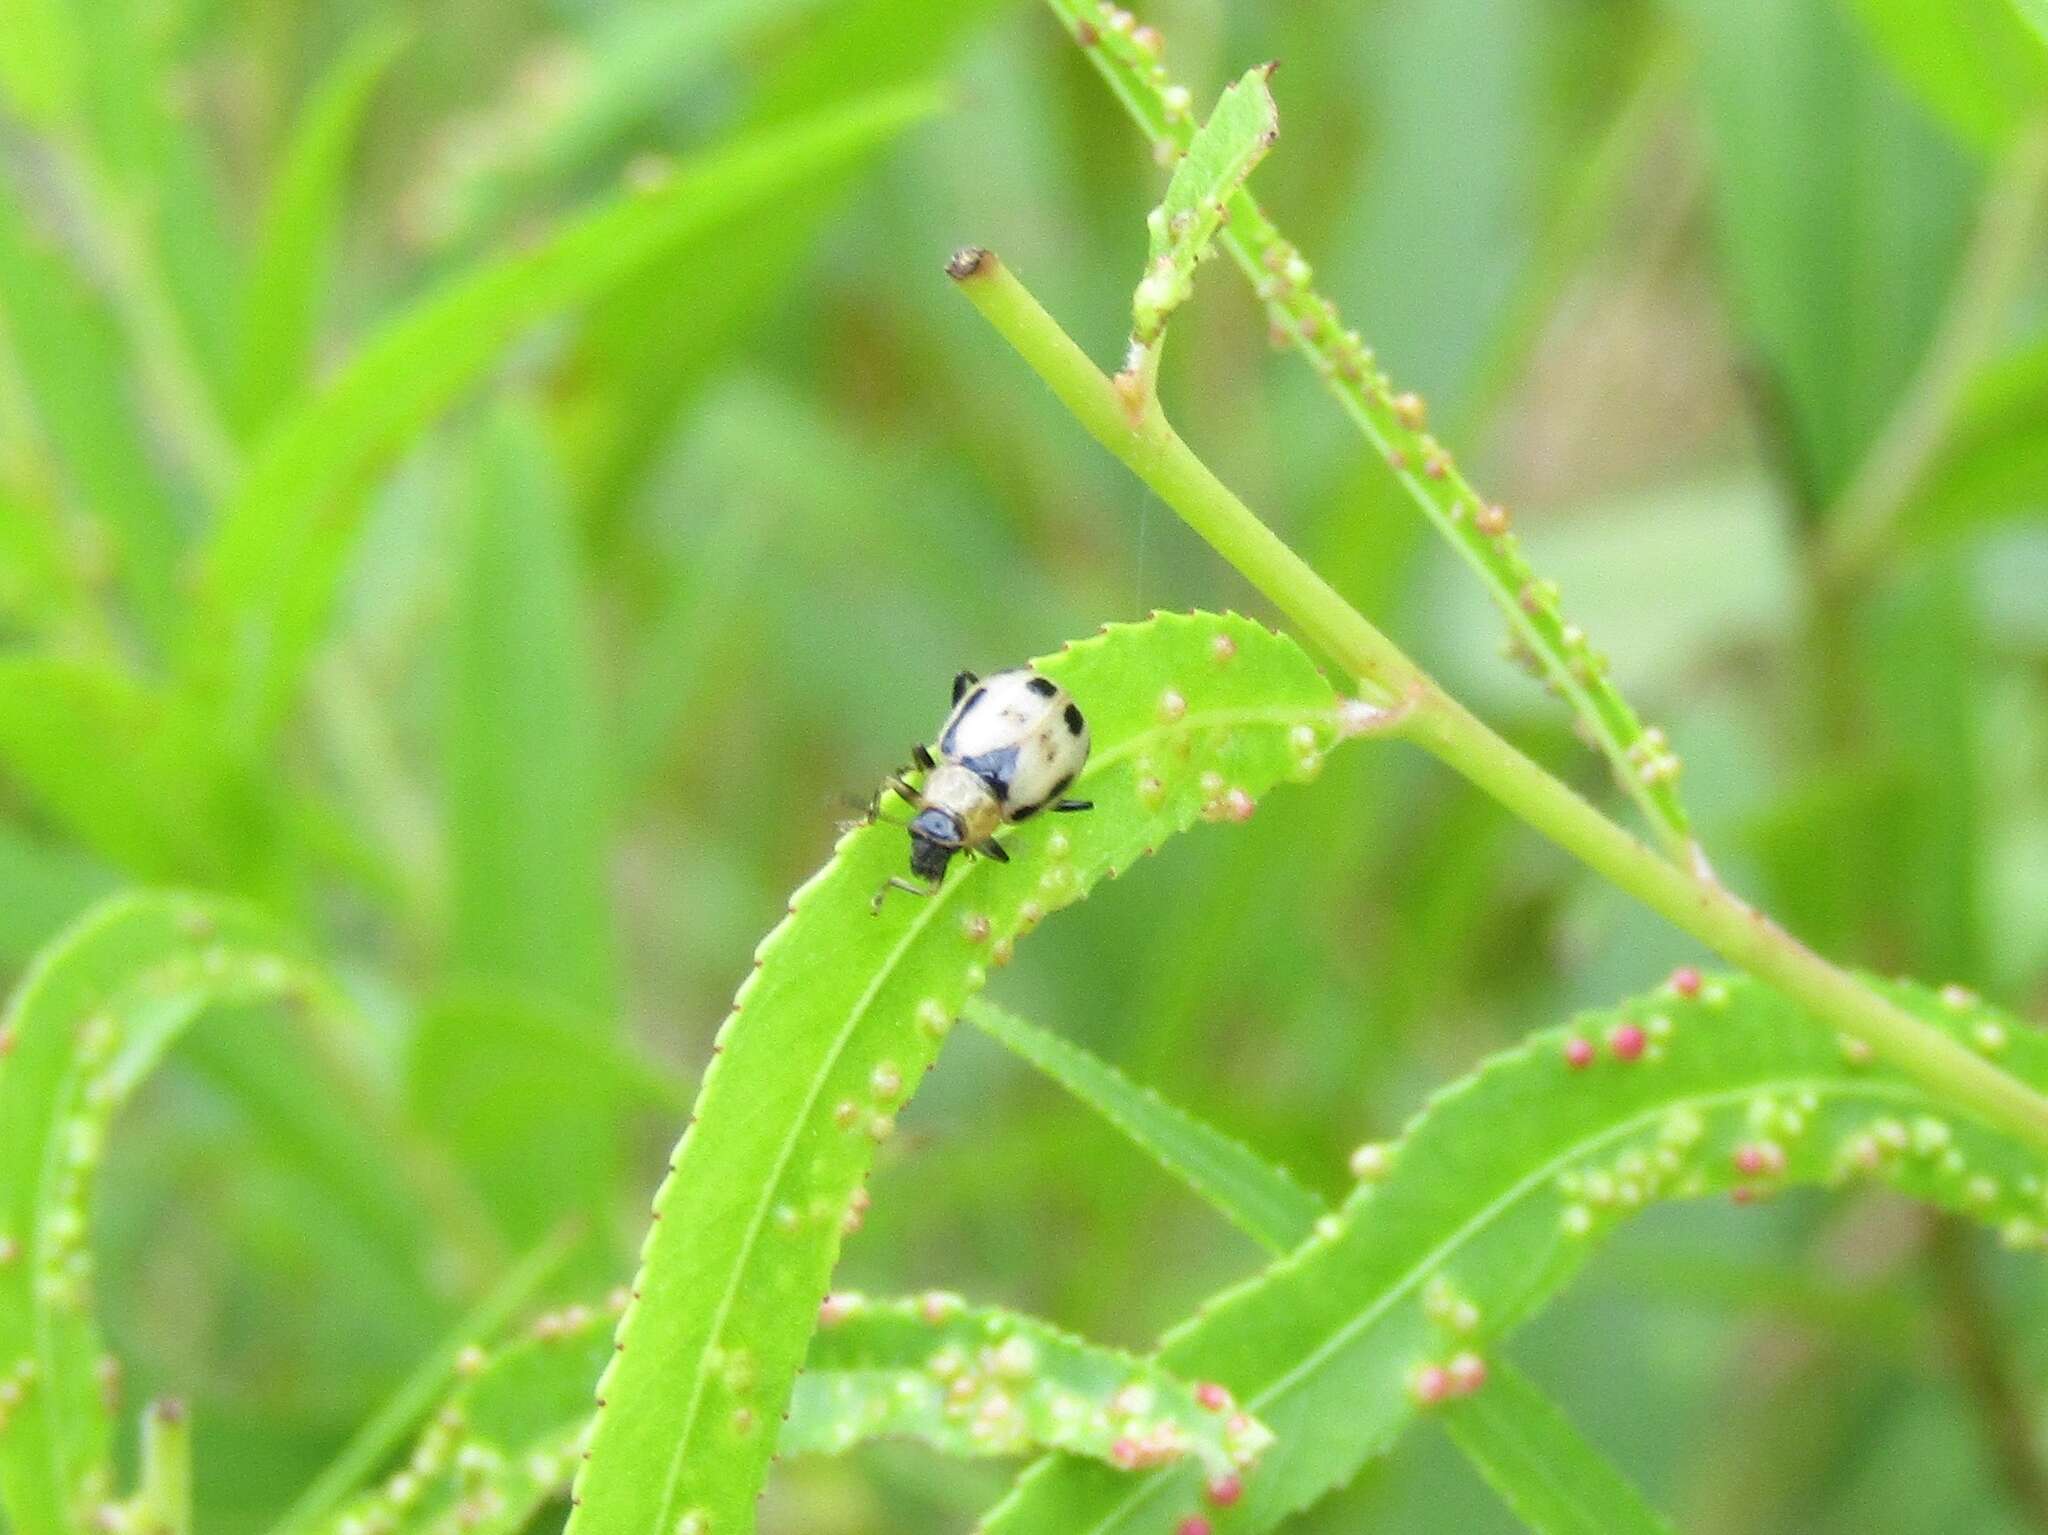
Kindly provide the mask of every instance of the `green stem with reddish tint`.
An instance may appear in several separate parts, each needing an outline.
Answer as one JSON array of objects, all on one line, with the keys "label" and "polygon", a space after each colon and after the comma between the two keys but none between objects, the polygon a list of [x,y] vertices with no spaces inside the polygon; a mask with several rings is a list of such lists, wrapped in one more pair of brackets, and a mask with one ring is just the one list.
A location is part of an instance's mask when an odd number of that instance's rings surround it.
[{"label": "green stem with reddish tint", "polygon": [[1674,863],[1635,838],[1477,719],[1317,574],[1216,477],[1175,432],[1150,393],[1121,387],[1105,376],[994,254],[974,249],[956,256],[947,269],[965,295],[1088,429],[1383,707],[1385,731],[1419,743],[1541,833],[1681,929],[1804,1005],[1815,1018],[1866,1044],[1952,1102],[2048,1151],[2048,1099],[1820,957],[1720,884],[1701,860]]},{"label": "green stem with reddish tint", "polygon": [[[1424,401],[1395,387],[1356,332],[1347,329],[1337,306],[1313,286],[1311,266],[1240,186],[1226,198],[1227,216],[1217,238],[1264,303],[1274,331],[1314,367],[1332,396],[1395,474],[1407,494],[1483,585],[1506,622],[1514,648],[1572,708],[1668,855],[1684,864],[1700,856],[1676,784],[1680,764],[1661,731],[1644,724],[1607,675],[1607,659],[1562,612],[1555,583],[1540,579],[1522,556],[1506,509],[1483,501],[1445,446],[1428,431]],[[1147,138],[1161,164],[1174,164],[1186,153],[1196,134],[1188,90],[1171,82],[1161,62],[1159,37],[1109,0],[1049,0],[1052,9]]]}]

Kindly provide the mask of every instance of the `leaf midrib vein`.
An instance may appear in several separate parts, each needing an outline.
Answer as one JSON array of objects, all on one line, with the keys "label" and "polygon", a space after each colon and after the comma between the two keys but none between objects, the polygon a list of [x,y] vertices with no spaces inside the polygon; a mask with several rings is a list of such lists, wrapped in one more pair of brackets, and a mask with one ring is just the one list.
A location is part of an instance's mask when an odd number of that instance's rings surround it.
[{"label": "leaf midrib vein", "polygon": [[[959,889],[980,872],[972,865],[932,895],[923,911],[908,925],[848,1014],[807,1088],[800,1113],[791,1117],[777,1152],[772,1175],[764,1181],[705,1336],[706,1351],[718,1344],[739,1286],[739,1278],[755,1250],[775,1189],[779,1188],[804,1125],[809,1123],[827,1079],[874,999],[920,933]],[[1076,781],[1085,781],[1159,737],[1187,730],[1193,722],[1211,725],[1288,724],[1330,718],[1330,706],[1193,711],[1175,723],[1135,732],[1092,758]],[[671,1455],[654,1528],[657,1532],[670,1526],[677,1483],[692,1439],[708,1373],[699,1360]]]}]

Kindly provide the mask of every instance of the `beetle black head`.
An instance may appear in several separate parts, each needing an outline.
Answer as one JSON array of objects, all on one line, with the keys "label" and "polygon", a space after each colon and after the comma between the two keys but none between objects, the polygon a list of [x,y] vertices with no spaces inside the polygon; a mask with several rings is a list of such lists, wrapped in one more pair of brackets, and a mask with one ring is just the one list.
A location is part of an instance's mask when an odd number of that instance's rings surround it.
[{"label": "beetle black head", "polygon": [[935,884],[942,880],[951,859],[965,841],[965,831],[958,817],[949,811],[929,806],[920,812],[908,825],[911,842],[910,869],[915,876]]}]

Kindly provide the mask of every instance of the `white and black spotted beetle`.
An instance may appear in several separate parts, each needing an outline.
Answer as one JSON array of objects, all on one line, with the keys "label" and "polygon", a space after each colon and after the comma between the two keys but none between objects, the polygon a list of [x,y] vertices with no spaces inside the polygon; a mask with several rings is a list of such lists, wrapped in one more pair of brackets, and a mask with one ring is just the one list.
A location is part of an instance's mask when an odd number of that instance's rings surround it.
[{"label": "white and black spotted beetle", "polygon": [[[953,708],[933,747],[914,747],[911,766],[884,783],[912,807],[910,869],[917,882],[894,876],[878,889],[871,905],[877,913],[890,887],[925,896],[937,890],[955,853],[982,854],[1003,863],[1009,856],[993,838],[1001,826],[1026,820],[1043,810],[1068,812],[1092,809],[1092,802],[1061,797],[1084,766],[1090,750],[1089,729],[1078,707],[1056,684],[1025,667],[979,679],[964,671],[953,680]],[[879,815],[880,794],[867,812],[870,821]],[[922,786],[912,786],[906,774],[922,772]]]}]

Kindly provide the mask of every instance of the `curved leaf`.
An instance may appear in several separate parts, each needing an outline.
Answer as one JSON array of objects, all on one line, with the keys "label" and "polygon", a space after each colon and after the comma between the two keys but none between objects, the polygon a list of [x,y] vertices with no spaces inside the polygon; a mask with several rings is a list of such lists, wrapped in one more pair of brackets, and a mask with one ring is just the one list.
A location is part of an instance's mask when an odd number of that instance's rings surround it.
[{"label": "curved leaf", "polygon": [[302,110],[268,193],[261,235],[247,279],[237,342],[232,404],[237,429],[246,438],[254,435],[300,392],[310,376],[321,305],[328,293],[333,241],[342,213],[347,173],[371,97],[400,50],[404,34],[395,24],[379,19],[366,24],[333,65]]},{"label": "curved leaf", "polygon": [[[1562,1287],[1605,1232],[1654,1201],[1728,1191],[1748,1201],[1790,1185],[1877,1176],[1914,1196],[1992,1223],[2013,1246],[2041,1246],[2048,1213],[2037,1159],[2006,1135],[1954,1116],[1908,1079],[1846,1051],[1777,993],[1747,979],[1703,984],[1687,973],[1670,987],[1535,1037],[1434,1098],[1399,1141],[1361,1163],[1369,1175],[1330,1227],[1266,1272],[1215,1299],[1164,1341],[1159,1361],[1178,1374],[1222,1381],[1278,1438],[1235,1504],[1204,1511],[1218,1535],[1267,1530],[1342,1484],[1400,1434],[1426,1402],[1450,1401],[1484,1377],[1486,1351]],[[1071,1461],[1036,1465],[984,1522],[985,1535],[1098,1535],[1167,1532],[1201,1505],[1201,1486],[1185,1467],[1120,1478]],[[2048,1038],[2007,1023],[1965,996],[1886,986],[1891,998],[2038,1085],[2048,1079]]]},{"label": "curved leaf", "polygon": [[778,1445],[781,1453],[839,1453],[868,1438],[907,1437],[959,1457],[1018,1455],[1032,1448],[1053,1449],[1120,1469],[1183,1459],[1219,1479],[1251,1468],[1272,1437],[1213,1387],[1192,1386],[1126,1354],[1084,1342],[1037,1320],[998,1309],[970,1309],[959,1296],[936,1292],[912,1299],[876,1303],[851,1294],[828,1297]]},{"label": "curved leaf", "polygon": [[268,998],[318,1006],[325,984],[266,920],[239,906],[174,896],[117,896],[88,915],[31,968],[0,1022],[0,1497],[16,1530],[47,1532],[88,1528],[94,1507],[111,1496],[110,1417],[102,1375],[103,1349],[91,1307],[92,1264],[86,1205],[110,1120],[184,1027],[210,1006]]},{"label": "curved leaf", "polygon": [[928,91],[900,91],[870,97],[730,146],[683,169],[655,192],[627,194],[564,226],[541,244],[450,280],[387,324],[321,392],[282,418],[264,437],[224,514],[213,553],[203,621],[190,646],[188,664],[217,694],[235,731],[260,739],[280,719],[323,624],[361,517],[355,500],[368,473],[408,443],[532,325],[610,290],[685,244],[795,191],[933,110]]},{"label": "curved leaf", "polygon": [[1243,1145],[1123,1076],[1116,1069],[1075,1044],[979,997],[968,1003],[963,1016],[1091,1107],[1162,1167],[1242,1230],[1273,1252],[1284,1252],[1306,1241],[1325,1209],[1320,1199]]},{"label": "curved leaf", "polygon": [[1242,819],[1270,786],[1310,774],[1339,735],[1340,702],[1297,646],[1244,618],[1192,615],[1117,627],[1037,664],[1087,710],[1097,746],[1076,788],[1096,802],[1093,814],[1032,820],[1005,834],[1012,867],[981,861],[955,870],[930,900],[899,899],[871,916],[869,895],[904,863],[903,833],[886,825],[849,832],[831,861],[792,898],[790,916],[763,944],[716,1045],[695,1114],[655,1204],[635,1294],[598,1395],[605,1401],[570,1523],[576,1535],[667,1535],[698,1520],[726,1535],[748,1530],[778,1421],[872,1156],[965,1001],[1038,921],[1198,818]]},{"label": "curved leaf", "polygon": [[[782,1454],[840,1454],[874,1438],[905,1438],[960,1457],[1013,1457],[1048,1447],[1125,1468],[1185,1457],[1221,1478],[1253,1466],[1271,1436],[1212,1387],[1195,1387],[1126,1354],[1084,1342],[1035,1319],[997,1308],[970,1307],[958,1296],[935,1292],[909,1299],[873,1301],[852,1294],[829,1297],[779,1440]],[[588,1386],[613,1351],[607,1321],[623,1308],[623,1292],[602,1312],[579,1305],[542,1317],[526,1333],[489,1355],[472,1347],[461,1357],[464,1382],[443,1404],[412,1455],[380,1487],[345,1507],[324,1527],[336,1534],[365,1527],[417,1532],[515,1531],[541,1503],[563,1491],[592,1416]],[[736,1355],[722,1365],[729,1375],[747,1368]]]}]

